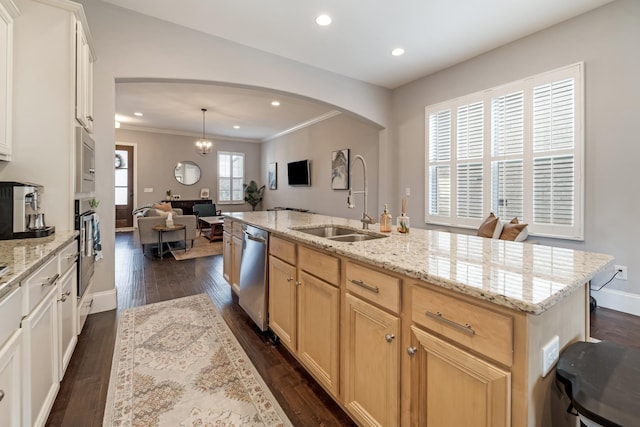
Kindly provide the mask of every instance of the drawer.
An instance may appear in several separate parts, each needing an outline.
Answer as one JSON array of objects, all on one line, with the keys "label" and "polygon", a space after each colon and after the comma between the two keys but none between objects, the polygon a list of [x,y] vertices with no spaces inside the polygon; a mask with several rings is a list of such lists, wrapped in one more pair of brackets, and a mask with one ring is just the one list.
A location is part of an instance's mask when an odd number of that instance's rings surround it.
[{"label": "drawer", "polygon": [[296,245],[289,241],[271,235],[269,243],[269,253],[292,265],[296,265],[296,250],[295,252]]},{"label": "drawer", "polygon": [[22,315],[22,287],[16,287],[0,301],[0,348],[4,343],[20,326]]},{"label": "drawer", "polygon": [[59,263],[59,267],[58,271],[62,274],[67,273],[68,269],[75,265],[78,258],[78,243],[75,239],[74,241],[70,243],[59,252],[58,257]]},{"label": "drawer", "polygon": [[28,315],[49,292],[55,284],[59,276],[58,271],[58,257],[52,257],[48,261],[21,283],[24,294],[23,298],[24,302],[23,309],[23,315]]},{"label": "drawer", "polygon": [[513,361],[513,318],[508,315],[486,309],[442,293],[414,285],[412,289],[412,308],[411,313],[412,321],[460,344],[507,366],[511,366]]},{"label": "drawer", "polygon": [[351,293],[385,308],[395,313],[400,313],[400,293],[401,279],[373,269],[369,267],[350,262],[346,262],[346,289]]},{"label": "drawer", "polygon": [[303,270],[334,285],[339,286],[340,280],[340,263],[339,258],[310,249],[303,246],[298,246],[298,266]]}]

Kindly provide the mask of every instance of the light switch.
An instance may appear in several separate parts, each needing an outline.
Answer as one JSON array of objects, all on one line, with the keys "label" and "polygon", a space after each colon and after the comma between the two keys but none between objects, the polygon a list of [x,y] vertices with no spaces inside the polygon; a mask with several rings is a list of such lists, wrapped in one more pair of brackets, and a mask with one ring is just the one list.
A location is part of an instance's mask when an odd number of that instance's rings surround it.
[{"label": "light switch", "polygon": [[144,188],[144,192],[147,193],[151,193],[153,192],[153,188]]},{"label": "light switch", "polygon": [[405,190],[405,196],[410,196],[411,194],[411,192],[410,187],[406,187]]}]

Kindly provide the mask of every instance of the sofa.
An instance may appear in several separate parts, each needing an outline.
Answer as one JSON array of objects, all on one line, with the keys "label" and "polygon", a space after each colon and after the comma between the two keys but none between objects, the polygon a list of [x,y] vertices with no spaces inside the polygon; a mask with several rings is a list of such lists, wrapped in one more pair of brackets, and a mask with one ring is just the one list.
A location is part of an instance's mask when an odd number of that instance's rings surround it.
[{"label": "sofa", "polygon": [[[152,229],[155,225],[164,225],[168,216],[164,214],[162,210],[151,207],[144,211],[137,221],[140,241],[143,253],[145,253],[145,245],[158,243],[158,232]],[[183,215],[182,209],[174,208],[164,212],[171,212],[173,216],[173,220],[174,224],[184,224],[186,227],[186,240],[191,242],[191,248],[197,235],[197,219],[196,215]],[[185,235],[183,230],[178,230],[174,231],[166,232],[162,235],[163,242],[172,242],[183,241]]]}]

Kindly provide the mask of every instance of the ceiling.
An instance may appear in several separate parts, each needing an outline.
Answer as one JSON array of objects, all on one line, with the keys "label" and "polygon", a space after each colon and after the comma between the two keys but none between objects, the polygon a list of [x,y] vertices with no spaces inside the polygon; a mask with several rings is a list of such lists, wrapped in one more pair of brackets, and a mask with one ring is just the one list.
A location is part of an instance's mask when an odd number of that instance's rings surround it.
[{"label": "ceiling", "polygon": [[[608,3],[613,0],[402,0],[395,2],[387,0],[241,0],[183,0],[177,4],[174,0],[102,0],[115,5],[332,72],[390,89],[443,69]],[[274,95],[249,89],[201,85],[128,82],[117,84],[116,112],[126,119],[122,124],[151,129],[173,129],[183,132],[202,133],[202,108],[210,105],[212,113],[207,112],[207,134],[264,140],[329,112],[330,108],[297,98],[280,96],[281,106],[275,109],[269,105]],[[321,13],[329,14],[333,21],[331,25],[321,28],[314,20]],[[403,56],[392,56],[390,51],[398,46],[406,50]],[[133,120],[132,111],[142,111],[146,115]],[[241,129],[233,129],[233,124],[239,124]]]}]

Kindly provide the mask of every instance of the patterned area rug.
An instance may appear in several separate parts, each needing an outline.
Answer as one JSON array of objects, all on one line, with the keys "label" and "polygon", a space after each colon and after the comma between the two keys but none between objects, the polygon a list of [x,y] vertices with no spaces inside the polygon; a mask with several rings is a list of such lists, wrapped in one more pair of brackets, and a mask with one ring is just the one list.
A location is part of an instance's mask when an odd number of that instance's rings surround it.
[{"label": "patterned area rug", "polygon": [[176,260],[182,260],[208,256],[222,254],[223,248],[223,241],[211,242],[206,238],[202,236],[199,236],[194,239],[194,245],[192,249],[190,246],[190,242],[187,242],[187,246],[188,250],[185,252],[182,242],[176,243],[171,243],[172,247],[171,252]]},{"label": "patterned area rug", "polygon": [[203,427],[258,426],[291,426],[290,422],[206,294],[202,294],[124,310],[120,315],[103,426],[199,426]]}]

